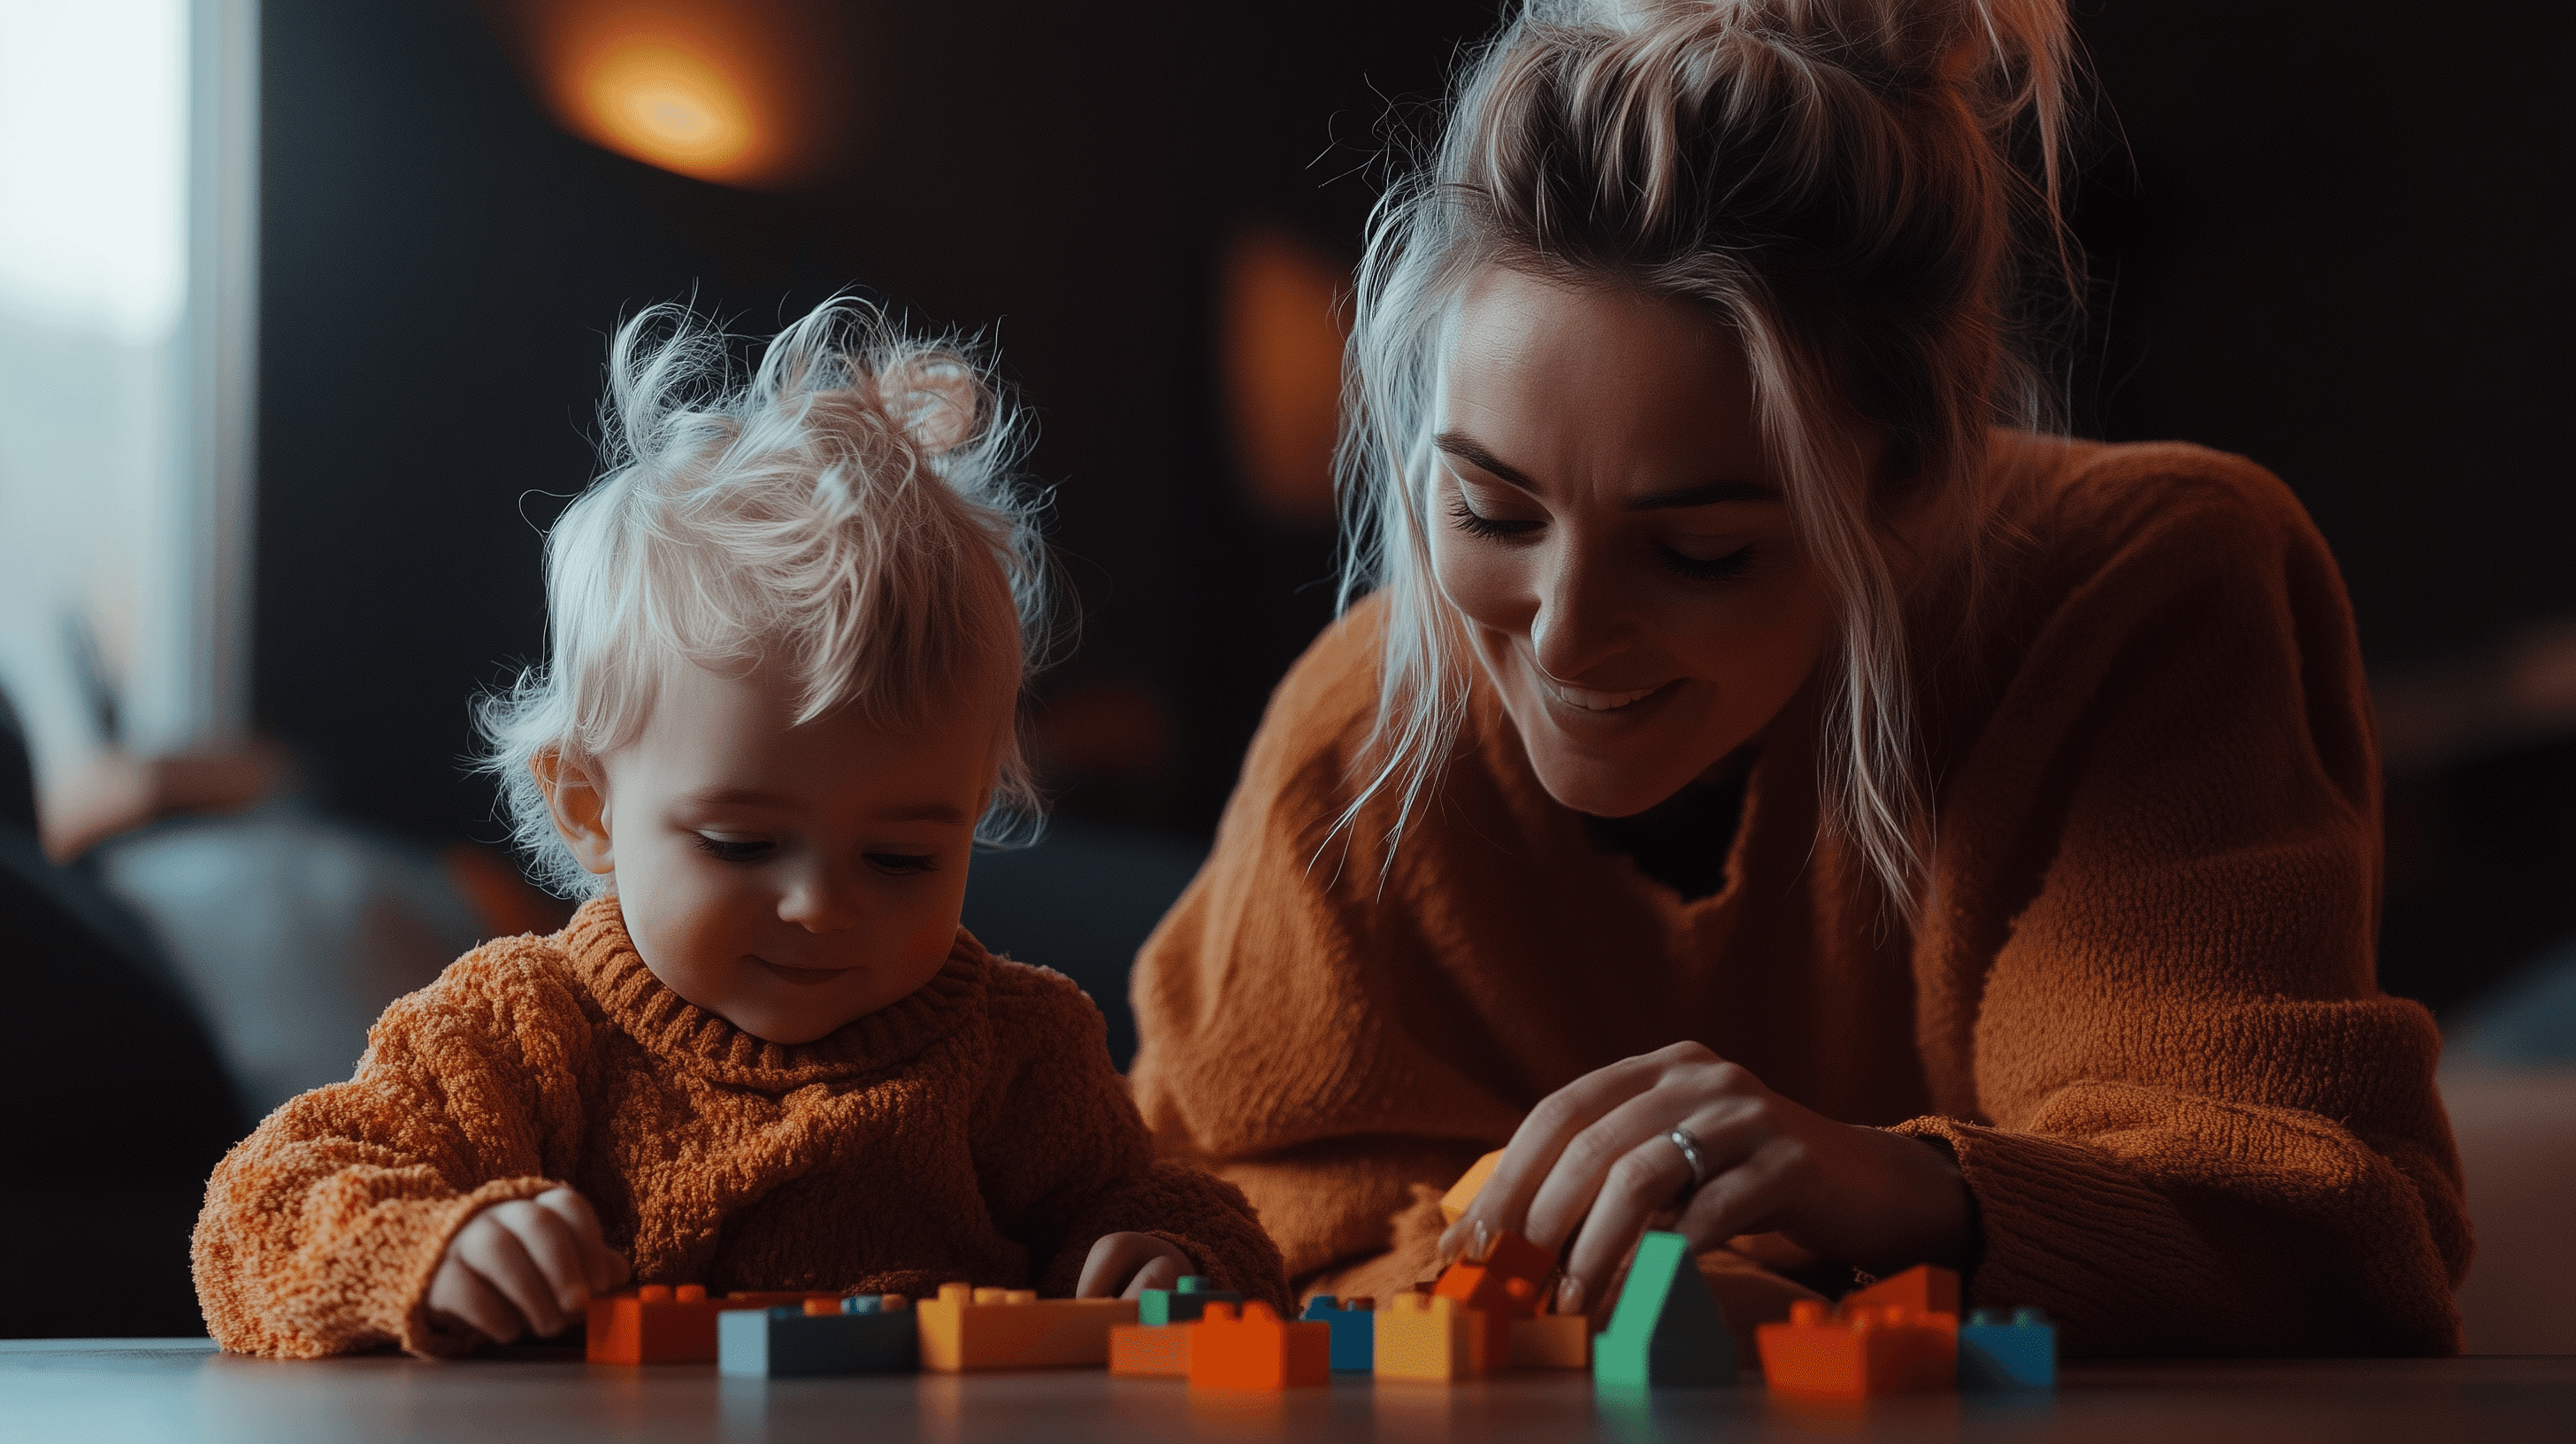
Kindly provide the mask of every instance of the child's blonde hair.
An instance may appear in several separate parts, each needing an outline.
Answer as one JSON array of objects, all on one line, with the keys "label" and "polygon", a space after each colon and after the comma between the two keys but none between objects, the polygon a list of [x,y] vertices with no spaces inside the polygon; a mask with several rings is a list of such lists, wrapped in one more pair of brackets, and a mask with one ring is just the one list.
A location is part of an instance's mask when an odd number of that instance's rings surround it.
[{"label": "child's blonde hair", "polygon": [[[2072,66],[2064,0],[1531,0],[1460,78],[1437,149],[1381,201],[1358,279],[1341,457],[1347,544],[1342,599],[1381,591],[1387,611],[1375,764],[1344,824],[1380,789],[1398,792],[1398,832],[1448,756],[1466,704],[1454,621],[1432,575],[1429,551],[1440,352],[1467,281],[1483,266],[1501,266],[1570,285],[1630,288],[1700,308],[1746,351],[1760,420],[1801,539],[1839,593],[1839,639],[1821,744],[1826,814],[1869,860],[1898,910],[1910,915],[1929,822],[1914,729],[1899,581],[1883,549],[1896,511],[1912,511],[1931,551],[1973,579],[1997,509],[1982,468],[1988,426],[2055,427],[2048,389],[2023,353],[2022,265],[2074,277],[2059,215],[2060,155]],[[1864,467],[1854,421],[1885,435],[1889,459],[1873,474]]]},{"label": "child's blonde hair", "polygon": [[[983,677],[1017,692],[1046,649],[1049,586],[1035,518],[1041,499],[1015,477],[1029,428],[963,342],[909,337],[877,308],[836,297],[776,336],[745,383],[736,383],[726,334],[678,304],[653,306],[622,325],[612,342],[603,417],[605,473],[562,514],[545,543],[551,657],[476,709],[488,747],[480,767],[498,778],[515,836],[539,882],[564,896],[596,896],[610,885],[581,867],[560,837],[531,767],[545,757],[580,770],[640,736],[664,670],[680,661],[732,672],[763,664],[781,667],[799,691],[797,723],[854,705],[879,727],[930,726],[937,708]],[[992,805],[977,834],[990,843],[1025,835],[1039,820],[1039,798],[1016,725],[1005,730]]]}]

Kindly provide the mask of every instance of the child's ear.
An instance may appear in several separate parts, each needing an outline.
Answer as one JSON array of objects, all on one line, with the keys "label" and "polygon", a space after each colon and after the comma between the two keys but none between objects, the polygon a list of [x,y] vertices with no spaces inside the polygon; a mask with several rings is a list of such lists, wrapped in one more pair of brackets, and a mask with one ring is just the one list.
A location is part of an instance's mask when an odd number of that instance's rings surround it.
[{"label": "child's ear", "polygon": [[916,358],[886,373],[879,382],[882,404],[919,450],[936,456],[970,440],[975,431],[982,389],[971,372],[960,362],[934,357]]},{"label": "child's ear", "polygon": [[613,872],[613,857],[604,793],[587,770],[566,763],[558,750],[546,749],[531,757],[530,769],[547,799],[556,829],[581,866],[593,874],[606,875]]}]

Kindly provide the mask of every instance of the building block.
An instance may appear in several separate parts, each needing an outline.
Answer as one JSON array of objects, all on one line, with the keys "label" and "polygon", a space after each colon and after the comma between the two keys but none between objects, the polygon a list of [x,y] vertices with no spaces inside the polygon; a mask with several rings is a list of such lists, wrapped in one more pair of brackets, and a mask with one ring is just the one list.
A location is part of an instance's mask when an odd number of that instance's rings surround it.
[{"label": "building block", "polygon": [[1497,1237],[1482,1260],[1459,1259],[1444,1270],[1432,1289],[1435,1294],[1454,1298],[1463,1306],[1505,1317],[1536,1317],[1546,1301],[1545,1285],[1556,1268],[1555,1257],[1518,1235],[1506,1232]]},{"label": "building block", "polygon": [[1282,1320],[1268,1304],[1257,1300],[1242,1305],[1239,1317],[1233,1306],[1219,1302],[1208,1307],[1194,1327],[1189,1359],[1190,1387],[1273,1391],[1291,1388],[1326,1386],[1330,1381],[1332,1333],[1329,1323]]},{"label": "building block", "polygon": [[1482,1156],[1455,1182],[1442,1199],[1440,1206],[1445,1222],[1454,1224],[1474,1200],[1491,1176],[1503,1155],[1503,1150],[1496,1150]]},{"label": "building block", "polygon": [[1375,1320],[1373,1370],[1377,1377],[1451,1382],[1474,1375],[1471,1336],[1474,1312],[1458,1306],[1454,1299],[1418,1293],[1397,1294]]},{"label": "building block", "polygon": [[941,1372],[1107,1365],[1111,1327],[1138,1322],[1138,1303],[1134,1300],[1084,1299],[1038,1299],[1033,1291],[973,1287],[964,1283],[943,1284],[936,1298],[922,1300],[913,1310],[919,1321],[921,1368]]},{"label": "building block", "polygon": [[1735,1381],[1735,1344],[1681,1234],[1650,1230],[1641,1239],[1607,1329],[1594,1340],[1592,1364],[1596,1384],[1621,1386],[1720,1385]]},{"label": "building block", "polygon": [[1913,1313],[1958,1315],[1960,1311],[1959,1277],[1953,1270],[1921,1264],[1846,1296],[1836,1305],[1836,1315],[1846,1318],[1863,1311],[1878,1311],[1890,1306],[1900,1306]]},{"label": "building block", "polygon": [[1511,1368],[1586,1369],[1592,1365],[1589,1320],[1581,1314],[1549,1315],[1509,1320],[1509,1339],[1506,1363]]},{"label": "building block", "polygon": [[1209,1302],[1224,1302],[1240,1308],[1244,1300],[1239,1292],[1209,1289],[1207,1280],[1198,1276],[1184,1276],[1177,1280],[1173,1290],[1146,1289],[1139,1292],[1139,1322],[1153,1327],[1195,1321]]},{"label": "building block", "polygon": [[779,1378],[834,1376],[867,1373],[913,1372],[918,1361],[918,1326],[903,1295],[855,1295],[836,1301],[810,1299],[802,1307],[776,1306],[763,1310],[729,1309],[718,1314],[719,1370],[724,1375]]},{"label": "building block", "polygon": [[1186,1378],[1190,1376],[1193,1339],[1199,1324],[1154,1325],[1138,1323],[1114,1325],[1109,1333],[1109,1372],[1116,1376]]},{"label": "building block", "polygon": [[646,1285],[636,1290],[591,1298],[585,1320],[585,1355],[588,1362],[625,1365],[714,1362],[719,1356],[717,1316],[723,1311],[761,1309],[779,1305],[801,1305],[810,1298],[837,1302],[837,1295],[801,1292],[739,1292],[719,1298],[709,1296],[703,1285]]},{"label": "building block", "polygon": [[1853,1400],[1897,1392],[1950,1389],[1956,1372],[1956,1316],[1912,1310],[1900,1304],[1829,1319],[1822,1304],[1808,1299],[1793,1305],[1790,1322],[1761,1324],[1756,1335],[1768,1387],[1778,1394],[1814,1399]]},{"label": "building block", "polygon": [[1308,1300],[1301,1314],[1301,1320],[1326,1323],[1331,1331],[1330,1368],[1335,1372],[1370,1372],[1374,1369],[1376,1326],[1375,1300],[1364,1295],[1338,1301],[1331,1296],[1319,1295]]},{"label": "building block", "polygon": [[2055,1384],[2057,1356],[2055,1328],[2041,1309],[2026,1307],[2014,1309],[2009,1316],[1998,1310],[1978,1309],[1957,1327],[1957,1387],[1963,1391],[2050,1390]]}]

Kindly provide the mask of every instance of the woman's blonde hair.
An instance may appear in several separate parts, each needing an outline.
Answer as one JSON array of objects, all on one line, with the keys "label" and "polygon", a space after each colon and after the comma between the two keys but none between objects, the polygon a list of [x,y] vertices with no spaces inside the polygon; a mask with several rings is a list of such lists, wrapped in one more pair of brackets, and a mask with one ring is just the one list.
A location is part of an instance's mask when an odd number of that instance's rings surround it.
[{"label": "woman's blonde hair", "polygon": [[[1744,348],[1756,411],[1801,538],[1839,593],[1839,638],[1821,748],[1827,817],[1862,850],[1898,910],[1910,916],[1929,825],[1913,727],[1900,584],[1883,546],[1899,508],[1912,514],[1925,546],[1973,584],[1993,508],[1980,470],[1991,425],[2054,429],[2049,393],[2021,347],[2031,314],[2021,277],[2035,267],[2075,280],[2057,199],[2071,60],[2063,0],[1535,0],[1466,66],[1432,153],[1379,202],[1358,280],[1340,459],[1346,542],[1341,601],[1379,591],[1387,611],[1373,761],[1345,825],[1382,789],[1401,797],[1390,849],[1449,754],[1466,711],[1463,660],[1430,564],[1436,387],[1448,322],[1472,274],[1495,265],[1575,286],[1620,286],[1700,306]],[[1885,461],[1873,472],[1863,459],[1862,427],[1885,436]]]},{"label": "woman's blonde hair", "polygon": [[[731,672],[772,664],[797,687],[799,724],[851,705],[885,728],[925,726],[967,686],[1023,686],[1048,644],[1049,587],[1034,493],[1015,478],[1030,429],[964,342],[910,337],[874,307],[837,297],[778,334],[743,383],[735,379],[728,336],[679,305],[652,306],[620,327],[611,346],[602,415],[605,473],[564,512],[545,542],[551,658],[476,709],[488,748],[479,765],[498,780],[515,836],[538,880],[564,896],[597,895],[610,885],[582,868],[559,836],[531,765],[547,755],[580,770],[640,735],[665,670],[683,662]],[[1040,802],[1015,724],[1005,735],[983,841],[1007,841],[1035,827]]]}]

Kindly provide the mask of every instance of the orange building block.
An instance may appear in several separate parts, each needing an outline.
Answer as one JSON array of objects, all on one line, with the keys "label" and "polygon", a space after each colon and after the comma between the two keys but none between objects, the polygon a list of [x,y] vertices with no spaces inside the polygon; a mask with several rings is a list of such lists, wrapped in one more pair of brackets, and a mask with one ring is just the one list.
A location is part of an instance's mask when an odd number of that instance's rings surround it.
[{"label": "orange building block", "polygon": [[1536,1317],[1545,1301],[1545,1285],[1555,1270],[1555,1257],[1516,1234],[1504,1233],[1495,1239],[1483,1260],[1462,1259],[1448,1266],[1435,1284],[1433,1293],[1457,1300],[1463,1306],[1506,1317]]},{"label": "orange building block", "polygon": [[915,1309],[920,1324],[921,1368],[936,1371],[1102,1366],[1109,1360],[1109,1333],[1114,1326],[1137,1323],[1139,1306],[1135,1300],[1081,1299],[1038,1299],[1033,1291],[977,1288],[965,1283],[943,1284],[936,1298],[922,1300]]},{"label": "orange building block", "polygon": [[1486,1350],[1477,1340],[1484,1315],[1459,1306],[1453,1298],[1415,1293],[1396,1294],[1376,1319],[1374,1374],[1379,1377],[1448,1382],[1474,1376],[1478,1359]]},{"label": "orange building block", "polygon": [[1548,1315],[1509,1319],[1508,1368],[1588,1369],[1591,1364],[1591,1335],[1589,1319],[1581,1314]]},{"label": "orange building block", "polygon": [[1959,1315],[1960,1309],[1959,1277],[1954,1271],[1923,1264],[1898,1273],[1870,1287],[1845,1296],[1835,1308],[1838,1316],[1847,1317],[1898,1305],[1914,1313]]},{"label": "orange building block", "polygon": [[1893,1392],[1946,1390],[1953,1387],[1956,1367],[1956,1316],[1923,1312],[1898,1305],[1858,1310],[1843,1318],[1828,1319],[1822,1304],[1811,1300],[1794,1304],[1790,1322],[1759,1325],[1757,1342],[1769,1388],[1783,1395],[1816,1399],[1855,1400]]},{"label": "orange building block", "polygon": [[1491,1176],[1503,1155],[1503,1150],[1496,1150],[1481,1157],[1461,1176],[1441,1200],[1440,1208],[1446,1222],[1454,1223],[1474,1200]]},{"label": "orange building block", "polygon": [[1192,1388],[1267,1390],[1324,1386],[1330,1383],[1331,1326],[1327,1323],[1282,1320],[1268,1304],[1255,1300],[1244,1303],[1239,1318],[1232,1306],[1217,1301],[1208,1304],[1197,1325],[1189,1353],[1189,1379]]},{"label": "orange building block", "polygon": [[1114,1326],[1109,1332],[1109,1372],[1117,1376],[1188,1378],[1191,1372],[1192,1340],[1197,1323],[1191,1322],[1171,1325],[1123,1324]]},{"label": "orange building block", "polygon": [[703,1285],[647,1285],[633,1291],[590,1299],[585,1320],[585,1354],[588,1362],[626,1365],[714,1362],[719,1355],[717,1314],[724,1311],[798,1305],[808,1300],[826,1300],[836,1307],[838,1295],[802,1292],[744,1292],[711,1299]]}]

